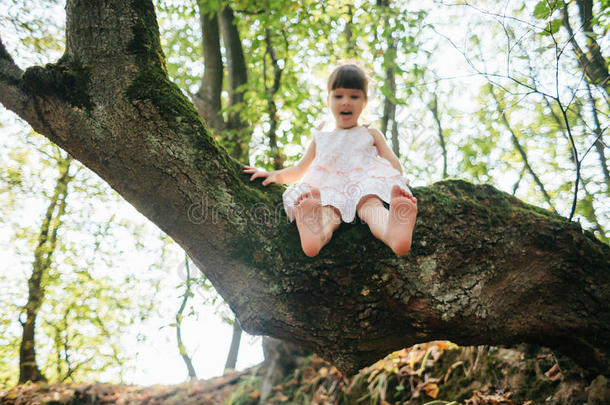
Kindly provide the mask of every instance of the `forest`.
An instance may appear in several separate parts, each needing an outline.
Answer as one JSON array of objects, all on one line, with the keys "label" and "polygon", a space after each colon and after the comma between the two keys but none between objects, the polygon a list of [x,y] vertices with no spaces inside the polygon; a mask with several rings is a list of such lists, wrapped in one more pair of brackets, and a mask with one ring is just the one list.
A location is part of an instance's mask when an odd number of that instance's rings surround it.
[{"label": "forest", "polygon": [[[607,131],[610,120],[610,4],[609,0],[434,1],[132,0],[0,0],[0,259],[0,404],[159,403],[261,404],[270,403],[321,404],[608,404],[610,400],[610,178]],[[290,167],[302,159],[314,128],[331,128],[334,120],[327,106],[326,78],[335,67],[348,61],[362,66],[370,79],[369,101],[361,120],[382,132],[409,179],[419,210],[410,253],[401,258],[373,237],[362,222],[343,224],[315,259],[303,255],[295,225],[287,220],[281,203],[284,186],[253,183],[241,170],[246,164],[270,171]],[[259,354],[246,354],[255,345]]]}]

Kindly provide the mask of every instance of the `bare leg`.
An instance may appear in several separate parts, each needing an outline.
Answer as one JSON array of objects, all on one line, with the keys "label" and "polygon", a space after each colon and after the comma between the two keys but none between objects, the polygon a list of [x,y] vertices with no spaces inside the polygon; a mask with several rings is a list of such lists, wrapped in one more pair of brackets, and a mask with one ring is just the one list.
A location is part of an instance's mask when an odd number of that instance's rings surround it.
[{"label": "bare leg", "polygon": [[398,255],[404,255],[408,253],[410,249],[413,229],[417,212],[417,200],[408,193],[395,185],[392,190],[390,207],[389,211],[384,207],[380,199],[376,196],[365,196],[359,204],[357,211],[360,218],[367,223],[373,235],[387,245]]},{"label": "bare leg", "polygon": [[359,203],[357,209],[358,216],[368,225],[373,235],[378,239],[388,245],[389,244],[386,238],[386,233],[389,221],[389,211],[384,207],[380,198],[374,195],[369,195],[363,197]]},{"label": "bare leg", "polygon": [[301,195],[295,203],[295,217],[301,240],[302,249],[307,256],[312,257],[316,256],[319,252],[330,240],[333,233],[341,223],[341,218],[337,209],[331,206],[321,206],[319,189],[312,187],[312,192]]}]

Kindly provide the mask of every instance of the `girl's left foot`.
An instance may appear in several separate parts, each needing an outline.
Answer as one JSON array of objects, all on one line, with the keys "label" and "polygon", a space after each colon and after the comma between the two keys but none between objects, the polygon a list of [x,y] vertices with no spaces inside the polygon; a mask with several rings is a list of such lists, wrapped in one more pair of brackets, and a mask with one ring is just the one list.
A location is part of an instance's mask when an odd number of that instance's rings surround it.
[{"label": "girl's left foot", "polygon": [[417,199],[406,191],[395,185],[391,191],[391,196],[388,227],[386,233],[385,241],[389,241],[390,246],[395,253],[400,256],[405,255],[409,252],[411,245],[413,231],[417,214]]},{"label": "girl's left foot", "polygon": [[323,209],[321,203],[319,189],[312,187],[310,192],[305,193],[300,196],[295,203],[295,217],[301,240],[302,249],[307,256],[311,257],[316,256],[323,246]]}]

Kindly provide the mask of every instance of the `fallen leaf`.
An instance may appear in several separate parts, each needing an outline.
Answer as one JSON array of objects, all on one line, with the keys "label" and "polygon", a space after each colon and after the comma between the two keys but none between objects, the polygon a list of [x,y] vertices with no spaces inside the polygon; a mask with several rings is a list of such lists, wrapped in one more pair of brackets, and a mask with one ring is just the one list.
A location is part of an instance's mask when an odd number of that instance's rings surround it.
[{"label": "fallen leaf", "polygon": [[439,388],[437,384],[435,383],[428,383],[424,386],[424,390],[426,394],[427,395],[434,399],[438,396]]}]

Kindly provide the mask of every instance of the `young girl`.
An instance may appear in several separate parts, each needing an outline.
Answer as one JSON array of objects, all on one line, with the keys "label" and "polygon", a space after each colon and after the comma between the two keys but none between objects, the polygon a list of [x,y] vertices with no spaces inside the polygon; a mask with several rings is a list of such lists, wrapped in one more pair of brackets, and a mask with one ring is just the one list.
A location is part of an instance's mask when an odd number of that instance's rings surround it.
[{"label": "young girl", "polygon": [[[264,186],[272,182],[284,184],[294,183],[302,179],[300,184],[289,187],[283,194],[284,208],[291,221],[295,219],[300,236],[303,252],[310,257],[316,256],[322,247],[328,243],[341,222],[353,222],[356,213],[369,227],[373,235],[385,243],[398,255],[405,255],[410,250],[412,235],[417,213],[417,201],[408,188],[408,182],[402,174],[402,168],[398,159],[389,147],[380,131],[359,125],[359,118],[367,102],[368,79],[362,69],[351,63],[336,68],[328,79],[328,92],[327,103],[334,117],[336,128],[331,132],[313,131],[313,139],[306,152],[296,166],[272,172],[267,172],[245,165],[244,173],[252,174],[250,181],[262,176]],[[389,203],[389,210],[383,205],[382,201]]]}]

